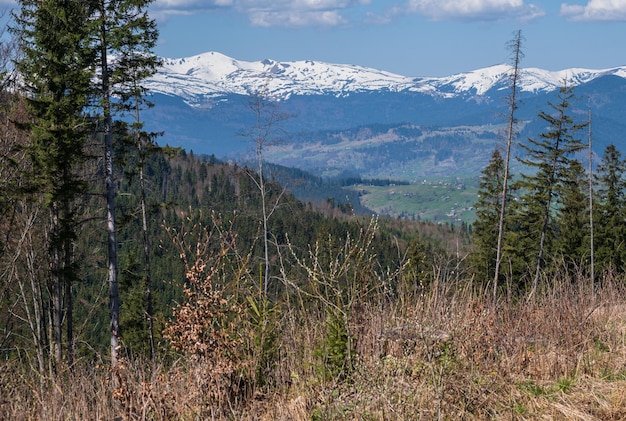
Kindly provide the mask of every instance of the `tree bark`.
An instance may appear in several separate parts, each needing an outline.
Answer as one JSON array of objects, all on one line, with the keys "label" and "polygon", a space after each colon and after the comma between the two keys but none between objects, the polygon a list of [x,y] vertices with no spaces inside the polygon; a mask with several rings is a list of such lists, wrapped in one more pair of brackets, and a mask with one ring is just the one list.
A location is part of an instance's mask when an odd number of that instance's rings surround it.
[{"label": "tree bark", "polygon": [[103,126],[105,163],[106,228],[107,236],[109,296],[110,300],[110,354],[112,367],[116,367],[118,363],[119,337],[119,315],[120,309],[118,275],[116,229],[115,210],[115,183],[112,120],[111,97],[108,61],[107,19],[104,1],[100,1],[99,5],[101,22],[100,30],[101,90],[101,97],[103,112]]}]

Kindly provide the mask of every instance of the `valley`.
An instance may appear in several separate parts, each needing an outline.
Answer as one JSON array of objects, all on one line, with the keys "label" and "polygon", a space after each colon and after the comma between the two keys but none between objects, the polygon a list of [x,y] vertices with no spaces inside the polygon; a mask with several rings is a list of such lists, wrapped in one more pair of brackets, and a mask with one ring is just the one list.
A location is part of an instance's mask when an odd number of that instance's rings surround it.
[{"label": "valley", "polygon": [[[416,218],[432,221],[472,221],[477,181],[494,150],[503,147],[506,137],[509,87],[508,66],[499,65],[442,78],[411,78],[367,68],[310,61],[282,63],[277,61],[243,62],[215,52],[176,60],[166,59],[163,68],[147,83],[155,106],[144,113],[147,127],[164,134],[158,140],[160,144],[180,147],[201,155],[213,155],[223,161],[244,163],[255,158],[255,141],[248,135],[257,129],[264,133],[263,159],[271,164],[300,170],[320,178],[322,186],[303,188],[305,196],[293,191],[300,199],[321,202],[331,199],[336,203],[350,201],[357,210],[395,217]],[[610,143],[620,144],[619,137],[626,129],[623,112],[626,89],[625,68],[599,70],[571,69],[554,72],[531,68],[521,71],[511,165],[514,174],[521,170],[517,157],[524,155],[519,144],[539,135],[544,128],[537,114],[556,98],[563,81],[576,87],[574,113],[582,122],[593,115],[593,145],[596,156]],[[372,186],[328,187],[351,178],[390,180],[403,186]],[[463,180],[464,189],[451,188],[443,194],[445,183],[456,183],[457,179]],[[260,98],[265,104],[254,112],[251,105]],[[281,124],[266,125],[269,119],[277,117]],[[587,133],[578,133],[585,144]]]},{"label": "valley", "polygon": [[[598,69],[576,67],[555,71],[519,67],[525,49],[521,29],[507,46],[510,62],[441,77],[406,76],[368,67],[311,60],[317,44],[328,59],[400,66],[409,72],[431,65],[470,66],[504,37],[480,28],[481,38],[466,37],[471,21],[495,23],[549,21],[540,6],[504,0],[469,2],[393,2],[281,2],[23,1],[6,6],[0,49],[0,420],[349,420],[626,419],[626,157],[622,136],[626,129],[626,66]],[[578,30],[555,30],[552,19],[540,41],[546,55],[571,54],[565,65],[598,64],[582,44],[597,48],[604,37],[581,41]],[[258,61],[242,61],[214,51],[178,58],[157,57],[156,49],[173,47],[173,54],[195,54],[195,42],[249,57]],[[577,20],[602,1],[588,0],[589,7],[561,4],[561,18]],[[453,45],[434,42],[440,25]],[[608,8],[624,21],[626,2]],[[375,52],[400,47],[399,58]],[[398,22],[385,36],[374,29]],[[266,53],[298,60],[277,62]],[[606,25],[606,12],[590,20]],[[606,60],[615,59],[610,37]],[[460,21],[464,26],[456,36],[451,29]]]},{"label": "valley", "polygon": [[427,221],[455,224],[473,222],[475,215],[474,205],[477,197],[477,179],[471,179],[467,180],[457,179],[425,180],[420,183],[379,186],[360,184],[351,186],[350,189],[357,191],[362,205],[378,214],[393,218]]}]

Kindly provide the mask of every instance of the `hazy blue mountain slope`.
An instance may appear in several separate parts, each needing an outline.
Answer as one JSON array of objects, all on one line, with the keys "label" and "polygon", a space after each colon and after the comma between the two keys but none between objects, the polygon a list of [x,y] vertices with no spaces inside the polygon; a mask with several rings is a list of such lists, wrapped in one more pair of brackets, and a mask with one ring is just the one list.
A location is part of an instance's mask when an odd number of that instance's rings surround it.
[{"label": "hazy blue mountain slope", "polygon": [[[282,144],[265,149],[265,157],[272,162],[303,169],[324,177],[345,173],[377,178],[395,177],[412,182],[424,177],[477,175],[486,163],[493,150],[505,137],[504,129],[508,118],[508,66],[500,65],[442,78],[406,77],[368,68],[308,61],[283,63],[270,60],[259,62],[241,62],[214,52],[190,58],[166,60],[166,64],[149,84],[155,107],[145,112],[146,124],[152,130],[165,132],[161,142],[225,159],[241,160],[252,156],[252,141],[240,135],[256,125],[255,115],[249,107],[251,95],[261,93],[278,102],[278,111],[292,116],[281,125],[286,134]],[[610,142],[621,145],[621,136],[626,128],[626,68],[603,70],[571,69],[551,73],[540,69],[522,69],[517,116],[518,140],[537,136],[544,128],[537,114],[556,100],[559,86],[565,82],[576,85],[575,92],[580,99],[573,107],[581,122],[587,119],[589,102],[592,110],[594,149],[598,154]],[[586,142],[587,133],[580,133]]]}]

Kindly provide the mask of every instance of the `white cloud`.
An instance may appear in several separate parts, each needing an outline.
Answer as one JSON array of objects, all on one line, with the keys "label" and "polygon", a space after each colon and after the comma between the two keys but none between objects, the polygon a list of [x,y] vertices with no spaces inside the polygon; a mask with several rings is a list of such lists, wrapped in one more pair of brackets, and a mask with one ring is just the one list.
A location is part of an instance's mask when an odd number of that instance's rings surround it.
[{"label": "white cloud", "polygon": [[526,4],[524,0],[409,0],[407,4],[407,11],[421,14],[434,20],[447,20],[451,19],[474,20],[495,20],[507,18],[515,18],[525,20],[530,20],[545,15],[542,9],[533,4]]},{"label": "white cloud", "polygon": [[534,4],[527,3],[528,0],[406,0],[404,5],[395,7],[382,14],[377,14],[362,6],[372,5],[374,0],[156,0],[154,10],[160,14],[183,14],[220,9],[229,10],[247,15],[252,25],[268,27],[272,26],[293,27],[316,26],[337,26],[348,23],[348,15],[360,8],[361,15],[365,22],[383,24],[391,22],[395,16],[408,13],[417,13],[435,20],[446,20],[451,19],[488,21],[509,18],[524,20],[530,20],[544,15],[543,10]]},{"label": "white cloud", "polygon": [[394,11],[393,9],[387,13],[383,14],[378,14],[370,12],[366,13],[364,21],[369,24],[379,25],[383,25],[391,23],[394,15]]},{"label": "white cloud", "polygon": [[169,15],[186,15],[200,12],[207,12],[222,9],[233,8],[235,0],[157,0],[151,5],[150,10],[151,16],[157,19],[157,21],[166,21]]},{"label": "white cloud", "polygon": [[160,10],[173,10],[181,12],[186,10],[193,9],[199,9],[203,8],[210,9],[221,6],[221,3],[227,3],[226,6],[232,5],[233,1],[209,0],[210,1],[194,0],[156,0],[153,6]]},{"label": "white cloud", "polygon": [[321,26],[336,26],[347,22],[337,11],[312,11],[304,12],[278,11],[276,12],[258,12],[250,13],[250,20],[253,25],[265,27],[277,26],[288,27]]},{"label": "white cloud", "polygon": [[253,25],[260,26],[275,26],[292,27],[315,26],[336,26],[348,22],[341,13],[348,9],[368,4],[373,0],[208,0],[156,0],[154,9],[159,15],[176,14],[185,14],[197,12],[202,10],[206,11],[218,9],[226,10],[230,9],[236,12],[246,14]]},{"label": "white cloud", "polygon": [[626,21],[626,0],[589,0],[586,6],[568,4],[562,3],[560,14],[572,21]]}]

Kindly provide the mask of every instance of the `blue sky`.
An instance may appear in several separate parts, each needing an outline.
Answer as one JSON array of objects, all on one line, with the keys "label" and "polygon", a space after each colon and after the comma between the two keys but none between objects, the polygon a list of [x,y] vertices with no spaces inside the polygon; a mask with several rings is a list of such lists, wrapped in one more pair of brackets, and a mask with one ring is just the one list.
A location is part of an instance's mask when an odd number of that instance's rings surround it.
[{"label": "blue sky", "polygon": [[598,69],[626,65],[626,0],[466,0],[156,0],[150,11],[158,21],[161,35],[156,54],[171,58],[185,57],[209,51],[216,51],[240,60],[253,61],[268,58],[285,61],[309,59],[334,63],[355,64],[389,71],[407,76],[445,76],[510,61],[506,44],[520,28],[525,39],[523,67],[539,67],[550,71],[578,67]]},{"label": "blue sky", "polygon": [[[506,46],[517,30],[521,28],[524,39],[522,67],[537,67],[549,70],[560,70],[573,67],[600,69],[626,65],[626,0],[261,0],[155,0],[149,11],[159,24],[160,38],[155,54],[170,58],[186,57],[210,51],[216,51],[240,60],[253,61],[269,58],[281,61],[310,60],[359,65],[385,70],[407,76],[444,76],[508,62],[511,55]],[[14,5],[16,0],[0,0],[0,11]]]}]

